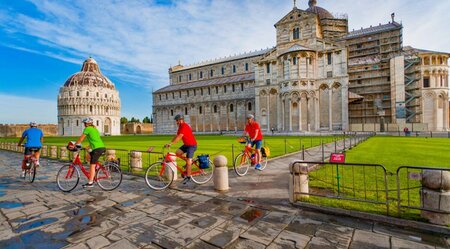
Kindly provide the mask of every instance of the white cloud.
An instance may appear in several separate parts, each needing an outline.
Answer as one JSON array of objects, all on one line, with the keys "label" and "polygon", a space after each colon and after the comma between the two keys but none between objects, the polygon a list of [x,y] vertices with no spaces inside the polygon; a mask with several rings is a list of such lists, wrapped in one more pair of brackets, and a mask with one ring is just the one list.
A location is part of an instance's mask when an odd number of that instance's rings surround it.
[{"label": "white cloud", "polygon": [[35,121],[42,124],[45,123],[51,123],[55,124],[57,121],[57,105],[56,101],[51,101],[25,97],[3,94],[0,93],[0,104],[1,108],[0,115],[0,123],[4,124],[15,123],[13,124],[22,123],[28,123],[31,121]]},{"label": "white cloud", "polygon": [[[148,89],[160,87],[168,83],[167,69],[181,60],[182,64],[189,64],[275,45],[275,29],[272,25],[292,9],[292,1],[234,0],[212,0],[174,1],[169,5],[157,5],[152,1],[116,1],[110,0],[94,1],[90,0],[64,1],[31,0],[42,14],[37,17],[19,13],[1,12],[0,20],[10,20],[1,23],[0,27],[5,31],[15,35],[19,33],[34,37],[40,45],[39,49],[26,47],[26,43],[18,47],[33,50],[44,55],[71,62],[81,61],[90,55],[102,62],[100,66],[107,75],[111,73],[126,82],[131,82],[144,86]],[[374,0],[341,0],[337,1],[323,0],[317,4],[333,12],[348,13],[350,30],[390,21],[390,13],[396,12],[396,19],[404,22],[404,45],[410,45],[425,49],[430,49],[450,52],[450,31],[444,24],[450,23],[450,16],[446,13],[450,8],[450,1],[423,0],[419,1],[403,0],[390,1]],[[298,8],[307,9],[306,1],[298,1]]]}]

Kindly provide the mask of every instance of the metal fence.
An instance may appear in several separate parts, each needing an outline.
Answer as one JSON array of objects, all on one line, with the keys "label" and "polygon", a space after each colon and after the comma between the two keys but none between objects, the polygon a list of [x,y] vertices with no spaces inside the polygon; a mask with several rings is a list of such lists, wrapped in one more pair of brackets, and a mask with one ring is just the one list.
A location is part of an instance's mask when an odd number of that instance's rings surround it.
[{"label": "metal fence", "polygon": [[319,162],[307,161],[297,161],[293,163],[306,164],[308,173],[308,182],[309,188],[308,192],[295,191],[294,194],[305,196],[312,196],[359,202],[370,203],[385,206],[387,215],[389,215],[389,196],[387,176],[387,170],[383,165],[379,164],[340,163]]}]

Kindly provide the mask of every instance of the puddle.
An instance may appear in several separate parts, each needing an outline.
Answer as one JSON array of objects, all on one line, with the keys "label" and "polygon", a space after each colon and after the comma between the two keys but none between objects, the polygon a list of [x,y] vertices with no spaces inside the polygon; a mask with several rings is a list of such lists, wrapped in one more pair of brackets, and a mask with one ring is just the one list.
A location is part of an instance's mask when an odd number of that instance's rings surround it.
[{"label": "puddle", "polygon": [[50,224],[58,220],[57,218],[46,218],[44,219],[43,219],[27,223],[24,224],[18,227],[15,231],[17,233],[18,233],[35,228],[45,225]]},{"label": "puddle", "polygon": [[12,202],[4,201],[2,202],[0,202],[0,208],[10,209],[20,207],[26,205],[26,204],[16,202]]},{"label": "puddle", "polygon": [[92,214],[90,215],[82,216],[80,219],[79,217],[79,221],[84,224],[92,224],[96,222],[97,220],[96,214]]},{"label": "puddle", "polygon": [[0,197],[4,196],[6,194],[2,191],[0,191]]},{"label": "puddle", "polygon": [[123,207],[128,207],[133,205],[142,201],[144,199],[139,199],[135,200],[132,200],[120,203],[118,204]]},{"label": "puddle", "polygon": [[65,240],[68,236],[59,238],[57,236],[60,234],[54,234],[46,233],[38,230],[23,234],[19,236],[6,240],[0,241],[0,248],[8,249],[23,248],[39,248],[46,249],[61,248],[69,244]]},{"label": "puddle", "polygon": [[72,210],[66,213],[69,215],[72,216],[85,215],[87,213],[87,209],[85,208],[80,208]]},{"label": "puddle", "polygon": [[241,218],[245,220],[247,220],[248,223],[250,223],[263,216],[265,212],[261,210],[255,209],[251,209],[243,213],[240,217]]}]

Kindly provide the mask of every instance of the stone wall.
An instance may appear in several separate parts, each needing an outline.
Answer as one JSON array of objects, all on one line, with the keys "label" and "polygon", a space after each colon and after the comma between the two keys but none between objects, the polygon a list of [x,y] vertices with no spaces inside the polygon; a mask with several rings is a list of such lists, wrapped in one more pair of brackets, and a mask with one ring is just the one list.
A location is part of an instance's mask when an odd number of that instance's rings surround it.
[{"label": "stone wall", "polygon": [[[23,132],[24,131],[30,127],[28,124],[0,124],[0,137],[21,137],[21,136]],[[44,136],[57,136],[58,132],[57,125],[53,124],[45,124],[41,125],[38,125],[38,128],[42,130],[44,134]]]},{"label": "stone wall", "polygon": [[153,124],[149,123],[134,123],[129,122],[131,123],[121,124],[121,134],[152,134],[153,132]]}]

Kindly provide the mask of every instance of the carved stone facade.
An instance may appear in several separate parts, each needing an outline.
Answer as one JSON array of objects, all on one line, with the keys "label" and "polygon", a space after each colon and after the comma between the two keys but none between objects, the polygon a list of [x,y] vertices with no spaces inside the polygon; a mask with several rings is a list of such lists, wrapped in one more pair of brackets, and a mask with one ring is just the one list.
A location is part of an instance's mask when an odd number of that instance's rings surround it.
[{"label": "carved stone facade", "polygon": [[71,76],[60,89],[58,97],[58,133],[62,136],[80,136],[84,128],[82,119],[86,117],[92,117],[94,120],[94,124],[102,134],[111,135],[120,135],[120,101],[119,94],[114,85],[109,79],[102,74],[96,61],[89,57],[83,64],[81,71]]},{"label": "carved stone facade", "polygon": [[135,134],[133,135],[140,134],[152,134],[153,132],[153,124],[149,123],[144,123],[128,122],[130,123],[122,124],[121,125],[121,134]]},{"label": "carved stone facade", "polygon": [[[377,131],[382,131],[385,123],[399,127],[405,123],[419,123],[428,130],[448,130],[448,83],[448,68],[447,61],[450,54],[437,52],[426,62],[423,51],[416,56],[423,65],[418,69],[431,82],[442,82],[442,86],[437,87],[431,86],[419,91],[410,83],[411,69],[405,66],[393,68],[397,57],[402,56],[405,60],[407,52],[402,48],[402,25],[394,21],[374,27],[348,32],[348,19],[345,15],[337,17],[320,7],[316,6],[316,1],[310,0],[308,9],[302,11],[296,7],[275,24],[277,45],[273,48],[205,62],[189,66],[177,65],[169,69],[170,85],[153,92],[153,114],[156,133],[172,133],[177,129],[173,119],[176,114],[183,113],[195,132],[215,132],[243,130],[247,113],[254,114],[265,132],[273,130],[281,132],[336,131],[358,130],[362,127],[373,127]],[[441,68],[433,67],[433,59]],[[397,78],[402,78],[403,83],[398,83]]]}]

